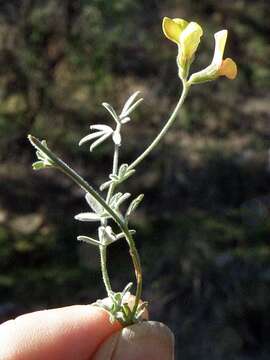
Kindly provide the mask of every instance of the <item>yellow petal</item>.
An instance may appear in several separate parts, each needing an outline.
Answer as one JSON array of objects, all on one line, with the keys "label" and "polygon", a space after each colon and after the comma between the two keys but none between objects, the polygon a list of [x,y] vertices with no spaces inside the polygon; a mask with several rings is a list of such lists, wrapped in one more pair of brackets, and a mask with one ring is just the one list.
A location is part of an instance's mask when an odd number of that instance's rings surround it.
[{"label": "yellow petal", "polygon": [[174,18],[173,20],[181,29],[182,32],[188,25],[188,22],[186,20],[178,18]]},{"label": "yellow petal", "polygon": [[235,62],[230,58],[225,58],[227,59],[223,60],[221,66],[218,71],[218,75],[221,76],[223,75],[232,80],[236,78],[237,74],[237,66]]},{"label": "yellow petal", "polygon": [[179,44],[179,39],[180,35],[183,30],[188,24],[185,20],[177,18],[175,19],[171,19],[167,17],[164,17],[162,25],[162,28],[165,35],[168,39],[176,43],[177,44]]},{"label": "yellow petal", "polygon": [[217,66],[218,69],[221,66],[223,58],[223,55],[227,38],[228,31],[226,30],[222,30],[214,34],[215,40],[215,45],[214,56],[212,62],[212,64]]},{"label": "yellow petal", "polygon": [[180,43],[181,51],[186,59],[191,59],[196,51],[198,46],[200,42],[200,37],[202,36],[203,32],[203,31],[200,25],[195,22],[190,22],[180,35]]}]

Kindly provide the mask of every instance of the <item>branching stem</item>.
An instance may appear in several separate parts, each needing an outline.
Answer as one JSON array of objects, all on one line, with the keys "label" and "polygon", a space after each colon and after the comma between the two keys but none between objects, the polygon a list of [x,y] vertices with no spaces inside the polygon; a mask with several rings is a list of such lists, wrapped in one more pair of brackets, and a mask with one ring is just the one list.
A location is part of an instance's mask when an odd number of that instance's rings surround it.
[{"label": "branching stem", "polygon": [[[132,310],[132,318],[135,318],[136,312],[141,298],[142,288],[142,272],[140,260],[138,252],[136,248],[134,240],[129,230],[127,222],[124,218],[112,209],[109,204],[111,198],[115,190],[116,186],[113,182],[110,186],[105,200],[100,196],[98,192],[75,171],[59,158],[49,149],[36,138],[30,135],[29,136],[29,140],[35,148],[41,151],[52,161],[53,165],[64,173],[83,189],[85,192],[90,194],[105,210],[119,227],[124,234],[129,247],[130,256],[131,256],[135,272],[137,284],[134,306]],[[180,98],[173,112],[165,125],[154,140],[138,158],[129,165],[128,170],[134,169],[160,142],[174,122],[177,114],[183,103],[187,95],[190,86],[183,79],[183,90]],[[100,246],[100,250],[102,274],[103,280],[109,297],[112,292],[111,286],[107,270],[107,251],[106,246]],[[119,157],[119,145],[115,144],[112,174],[117,176]],[[102,219],[101,225],[106,226],[108,221]]]},{"label": "branching stem", "polygon": [[179,110],[183,104],[186,97],[187,96],[190,85],[187,84],[185,80],[182,81],[183,87],[183,88],[181,96],[173,112],[167,122],[162,129],[155,139],[153,141],[140,156],[129,165],[128,170],[134,169],[142,160],[144,160],[147,155],[158,145],[161,140],[165,135],[169,129],[173,124],[179,111]]}]

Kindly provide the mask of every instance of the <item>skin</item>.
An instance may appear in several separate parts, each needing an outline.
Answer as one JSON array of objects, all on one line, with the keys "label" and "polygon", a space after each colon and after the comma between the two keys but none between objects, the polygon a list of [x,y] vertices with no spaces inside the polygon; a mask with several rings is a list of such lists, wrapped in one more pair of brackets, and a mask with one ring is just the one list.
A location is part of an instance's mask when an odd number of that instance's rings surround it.
[{"label": "skin", "polygon": [[39,311],[20,316],[14,320],[10,320],[0,325],[0,360],[7,360],[91,360],[122,360],[149,360],[153,359],[160,360],[173,359],[173,336],[169,329],[163,324],[148,321],[122,329],[120,323],[111,324],[107,312],[92,305],[76,305],[57,309]]}]

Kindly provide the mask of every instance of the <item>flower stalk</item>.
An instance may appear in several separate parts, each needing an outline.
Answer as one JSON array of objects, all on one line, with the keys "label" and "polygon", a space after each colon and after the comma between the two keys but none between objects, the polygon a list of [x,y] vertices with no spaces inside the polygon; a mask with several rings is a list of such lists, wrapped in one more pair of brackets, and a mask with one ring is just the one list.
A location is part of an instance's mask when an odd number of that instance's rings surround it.
[{"label": "flower stalk", "polygon": [[182,83],[183,84],[183,88],[181,96],[173,112],[164,126],[160,132],[153,141],[140,156],[129,165],[128,170],[132,170],[133,169],[146,158],[151,151],[157,146],[173,124],[179,111],[183,104],[187,96],[190,86],[187,82],[183,80]]}]

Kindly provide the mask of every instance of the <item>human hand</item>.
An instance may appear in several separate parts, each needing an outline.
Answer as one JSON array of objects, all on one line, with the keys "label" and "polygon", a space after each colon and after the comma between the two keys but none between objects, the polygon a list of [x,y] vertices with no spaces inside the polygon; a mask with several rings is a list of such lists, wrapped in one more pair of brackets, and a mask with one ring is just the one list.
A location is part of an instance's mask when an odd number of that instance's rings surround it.
[{"label": "human hand", "polygon": [[0,360],[97,360],[173,360],[173,334],[164,324],[148,321],[122,329],[120,323],[111,324],[107,312],[97,307],[90,305],[76,305],[57,309],[39,311],[20,316],[14,320],[10,320],[0,325]]}]

